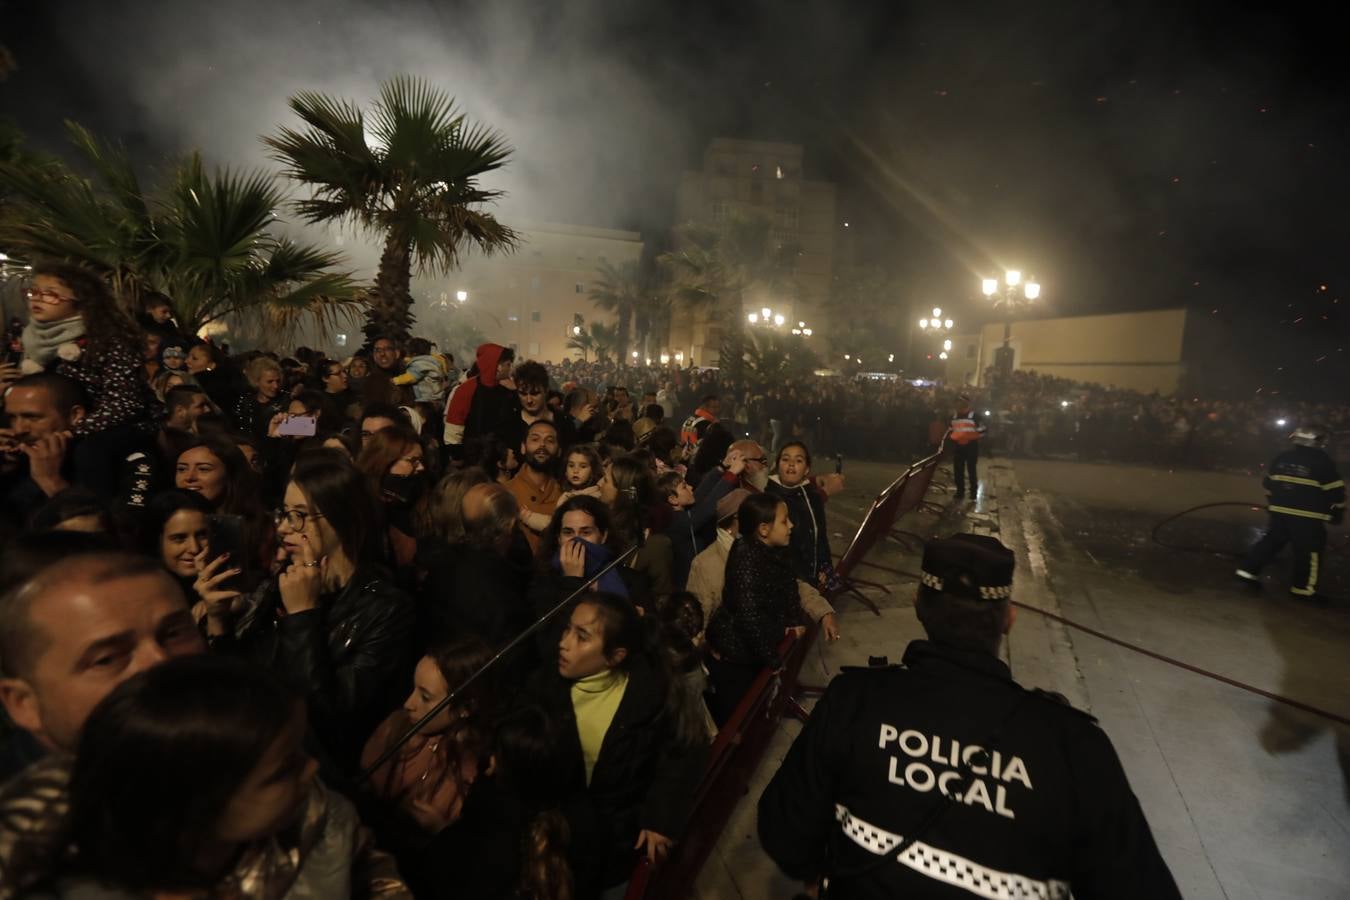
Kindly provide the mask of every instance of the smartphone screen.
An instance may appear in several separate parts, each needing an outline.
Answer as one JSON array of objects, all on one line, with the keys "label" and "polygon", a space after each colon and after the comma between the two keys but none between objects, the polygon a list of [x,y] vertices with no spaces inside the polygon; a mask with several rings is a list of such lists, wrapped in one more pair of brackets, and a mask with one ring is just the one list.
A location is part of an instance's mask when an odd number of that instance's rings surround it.
[{"label": "smartphone screen", "polygon": [[207,517],[209,553],[212,560],[228,553],[229,559],[223,568],[240,568],[242,572],[222,582],[221,588],[245,593],[254,587],[255,576],[252,570],[252,555],[247,546],[246,531],[243,517],[236,515],[213,514]]},{"label": "smartphone screen", "polygon": [[278,427],[278,436],[315,436],[317,421],[315,416],[292,416],[283,421]]}]

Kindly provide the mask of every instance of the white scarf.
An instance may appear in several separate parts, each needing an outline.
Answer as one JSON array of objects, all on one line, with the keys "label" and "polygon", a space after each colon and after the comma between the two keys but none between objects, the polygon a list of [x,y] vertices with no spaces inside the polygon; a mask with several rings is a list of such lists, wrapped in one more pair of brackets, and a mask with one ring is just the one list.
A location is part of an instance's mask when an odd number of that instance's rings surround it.
[{"label": "white scarf", "polygon": [[25,358],[44,368],[55,359],[60,345],[73,342],[85,335],[85,325],[82,315],[77,315],[64,319],[46,323],[30,320],[22,332],[22,341]]}]

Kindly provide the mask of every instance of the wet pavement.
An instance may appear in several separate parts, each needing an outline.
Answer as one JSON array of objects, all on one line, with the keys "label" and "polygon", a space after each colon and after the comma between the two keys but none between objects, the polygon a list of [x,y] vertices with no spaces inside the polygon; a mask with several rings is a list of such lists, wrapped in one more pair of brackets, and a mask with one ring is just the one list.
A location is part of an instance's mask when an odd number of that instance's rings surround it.
[{"label": "wet pavement", "polygon": [[[1332,598],[1319,604],[1287,596],[1288,557],[1268,567],[1264,588],[1254,590],[1234,581],[1232,556],[1254,539],[1264,521],[1259,479],[1235,475],[1068,462],[991,460],[982,462],[982,492],[975,504],[952,505],[939,484],[930,498],[948,504],[943,515],[917,514],[901,525],[922,535],[973,529],[997,535],[1018,553],[1016,599],[1208,671],[1347,717],[1350,713],[1350,565],[1343,529],[1332,528],[1320,588]],[[1059,691],[1096,716],[1116,747],[1164,854],[1186,898],[1350,898],[1350,728],[1145,656],[1023,610],[1007,643],[1004,653],[1020,683]],[[800,727],[785,721],[699,883],[699,897],[787,898],[800,888],[782,877],[760,851],[754,836],[754,804]],[[868,591],[882,611],[879,618],[853,602],[839,608],[843,641],[811,653],[802,679],[825,682],[843,664],[864,664],[868,655],[898,657],[907,641],[921,635],[912,611],[912,580],[866,569],[892,592]],[[829,512],[835,550],[843,550],[873,494],[896,473],[888,465],[852,463],[849,492],[831,501]],[[916,548],[887,541],[870,560],[897,570],[917,570]]]}]

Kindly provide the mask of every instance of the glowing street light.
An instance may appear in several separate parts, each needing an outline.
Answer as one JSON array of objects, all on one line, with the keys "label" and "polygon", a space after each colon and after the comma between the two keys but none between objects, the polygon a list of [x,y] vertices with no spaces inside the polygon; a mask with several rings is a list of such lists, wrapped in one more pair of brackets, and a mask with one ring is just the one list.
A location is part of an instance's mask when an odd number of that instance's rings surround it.
[{"label": "glowing street light", "polygon": [[682,351],[680,351],[675,353],[675,361],[678,363],[682,363],[684,359],[684,355]]},{"label": "glowing street light", "polygon": [[1003,344],[995,350],[995,370],[1001,380],[1010,377],[1013,368],[1014,352],[1010,346],[1012,317],[1021,304],[1037,300],[1041,293],[1041,285],[1033,279],[1024,279],[1022,270],[1009,268],[1005,271],[1001,286],[998,278],[981,278],[981,290],[985,296],[991,298],[995,307],[1002,306],[1005,314]]},{"label": "glowing street light", "polygon": [[671,357],[668,353],[662,353],[659,358],[662,365],[667,365],[670,361]]},{"label": "glowing street light", "polygon": [[461,289],[456,292],[456,300],[461,303],[467,302],[469,296],[467,291]]},{"label": "glowing street light", "polygon": [[639,359],[639,352],[635,350],[631,352],[631,357],[635,360]]},{"label": "glowing street light", "polygon": [[944,350],[939,353],[939,359],[944,360],[948,359],[949,353]]},{"label": "glowing street light", "polygon": [[935,319],[941,317],[942,313],[941,309],[937,307],[932,309],[932,314]]},{"label": "glowing street light", "polygon": [[802,334],[808,337],[812,335],[814,331],[808,327],[803,329],[802,330]]},{"label": "glowing street light", "polygon": [[767,307],[763,307],[760,311],[761,316],[766,320],[770,319],[772,315],[771,309]]},{"label": "glowing street light", "polygon": [[953,344],[950,339],[946,339],[943,343],[943,350],[948,351],[952,350]]},{"label": "glowing street light", "polygon": [[579,335],[582,333],[582,329],[580,325],[573,325],[571,330],[572,330],[573,335]]},{"label": "glowing street light", "polygon": [[758,323],[759,319],[759,314],[753,312],[748,314],[747,318],[750,324],[754,325]]}]

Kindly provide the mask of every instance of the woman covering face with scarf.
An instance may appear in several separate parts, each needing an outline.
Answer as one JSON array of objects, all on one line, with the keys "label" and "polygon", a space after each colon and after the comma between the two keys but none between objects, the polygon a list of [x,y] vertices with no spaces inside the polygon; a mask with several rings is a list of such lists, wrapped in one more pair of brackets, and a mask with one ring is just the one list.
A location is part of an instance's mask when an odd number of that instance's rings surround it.
[{"label": "woman covering face with scarf", "polygon": [[416,432],[404,425],[396,425],[379,430],[368,439],[356,461],[357,468],[362,472],[383,507],[388,528],[388,541],[395,566],[411,566],[416,553],[415,511],[424,499],[429,483],[424,450]]}]

